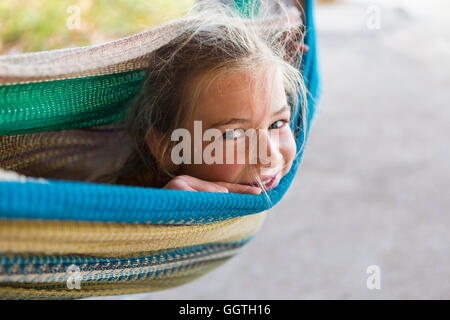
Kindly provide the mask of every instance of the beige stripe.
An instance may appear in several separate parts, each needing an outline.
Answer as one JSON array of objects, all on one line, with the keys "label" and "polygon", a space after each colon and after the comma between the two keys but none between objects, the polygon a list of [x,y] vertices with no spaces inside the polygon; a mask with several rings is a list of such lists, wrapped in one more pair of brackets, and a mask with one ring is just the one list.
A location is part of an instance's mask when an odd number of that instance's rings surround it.
[{"label": "beige stripe", "polygon": [[0,220],[0,252],[57,254],[86,254],[102,256],[122,256],[140,252],[190,246],[208,243],[235,241],[249,237],[259,229],[265,218],[266,212],[250,215],[202,225],[162,225],[140,224],[106,223],[63,221],[15,220]]},{"label": "beige stripe", "polygon": [[109,66],[104,67],[77,73],[68,74],[52,75],[42,75],[36,74],[28,76],[2,76],[0,71],[0,84],[6,84],[10,85],[15,84],[22,84],[47,81],[60,80],[79,78],[93,76],[104,75],[125,72],[136,70],[145,69],[148,65],[148,55],[144,55],[144,56],[134,59]]}]

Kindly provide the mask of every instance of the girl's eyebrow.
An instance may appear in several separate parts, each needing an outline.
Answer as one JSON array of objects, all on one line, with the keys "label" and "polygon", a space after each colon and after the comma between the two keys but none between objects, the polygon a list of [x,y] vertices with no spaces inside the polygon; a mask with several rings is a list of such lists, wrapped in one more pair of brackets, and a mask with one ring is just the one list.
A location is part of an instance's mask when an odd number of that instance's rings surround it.
[{"label": "girl's eyebrow", "polygon": [[211,126],[211,127],[215,127],[220,126],[233,124],[238,123],[249,123],[250,121],[249,119],[237,118],[233,118],[229,119],[217,122],[212,125]]},{"label": "girl's eyebrow", "polygon": [[[252,122],[248,119],[240,118],[232,118],[230,119],[224,120],[217,122],[210,126],[210,128],[227,125],[239,123],[247,123]],[[289,106],[285,105],[282,107],[277,111],[272,114],[272,117],[276,116],[283,113],[284,112],[289,111],[290,113],[290,109]]]},{"label": "girl's eyebrow", "polygon": [[277,111],[272,114],[272,116],[275,116],[287,111],[291,112],[290,111],[290,109],[288,105],[285,105]]}]

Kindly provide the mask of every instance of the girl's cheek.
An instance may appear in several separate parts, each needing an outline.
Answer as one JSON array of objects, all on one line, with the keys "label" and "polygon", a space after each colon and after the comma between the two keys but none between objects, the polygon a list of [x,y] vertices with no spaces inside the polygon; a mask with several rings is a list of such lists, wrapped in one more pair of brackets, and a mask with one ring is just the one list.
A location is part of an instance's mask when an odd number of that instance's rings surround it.
[{"label": "girl's cheek", "polygon": [[[210,142],[204,142],[202,152],[202,164],[189,164],[183,165],[180,174],[187,174],[201,179],[210,181],[239,182],[245,170],[248,159],[245,156],[245,148],[243,151],[237,147],[237,143],[231,142],[228,148],[229,155],[227,161],[227,148],[224,142],[222,152],[223,153],[216,155],[214,150],[211,152],[206,152],[205,149]],[[211,164],[207,164],[205,161],[205,157],[210,158]],[[241,151],[241,156],[236,155]],[[216,160],[223,163],[218,163],[214,160]],[[193,162],[193,155],[192,160]]]},{"label": "girl's cheek", "polygon": [[292,132],[288,126],[286,126],[281,130],[280,137],[280,145],[279,143],[280,152],[282,155],[284,159],[285,163],[285,168],[283,174],[287,173],[290,169],[296,154],[296,144],[293,133]]},{"label": "girl's cheek", "polygon": [[239,182],[241,175],[245,165],[233,164],[216,164],[202,164],[192,165],[188,166],[184,173],[204,180],[213,181],[219,181],[228,182],[232,183]]},{"label": "girl's cheek", "polygon": [[[224,141],[223,140],[221,157],[217,157],[222,159],[221,163],[215,163],[208,165],[204,164],[198,166],[196,171],[197,177],[214,181],[221,181],[233,183],[238,183],[253,180],[255,172],[253,168],[256,164],[257,150],[252,149],[250,147],[250,142],[248,138],[241,138],[236,140]],[[256,153],[256,155],[251,155],[252,150]],[[204,148],[207,146],[204,143]]]},{"label": "girl's cheek", "polygon": [[211,176],[214,176],[216,180],[221,181],[227,182],[234,183],[240,182],[240,177],[244,169],[245,165],[235,164],[213,164],[210,168],[209,167]]}]

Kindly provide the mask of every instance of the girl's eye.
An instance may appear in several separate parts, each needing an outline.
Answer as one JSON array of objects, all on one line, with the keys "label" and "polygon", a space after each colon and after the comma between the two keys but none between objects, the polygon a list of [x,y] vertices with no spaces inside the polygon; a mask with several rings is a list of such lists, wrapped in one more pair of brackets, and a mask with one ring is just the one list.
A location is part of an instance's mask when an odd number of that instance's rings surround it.
[{"label": "girl's eye", "polygon": [[284,126],[287,122],[288,121],[283,120],[279,120],[277,121],[276,121],[270,125],[269,129],[278,129]]},{"label": "girl's eye", "polygon": [[237,139],[244,135],[244,130],[242,129],[227,129],[225,133],[222,135],[223,139],[230,140]]}]

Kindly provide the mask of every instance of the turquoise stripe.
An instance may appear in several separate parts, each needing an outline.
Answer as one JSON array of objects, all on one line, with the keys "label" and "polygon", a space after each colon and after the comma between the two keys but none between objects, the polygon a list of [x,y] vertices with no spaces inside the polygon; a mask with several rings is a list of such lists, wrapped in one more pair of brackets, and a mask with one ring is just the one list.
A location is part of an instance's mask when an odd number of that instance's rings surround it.
[{"label": "turquoise stripe", "polygon": [[238,12],[244,17],[248,17],[257,16],[260,6],[260,1],[258,0],[234,0],[234,5],[235,5]]}]

